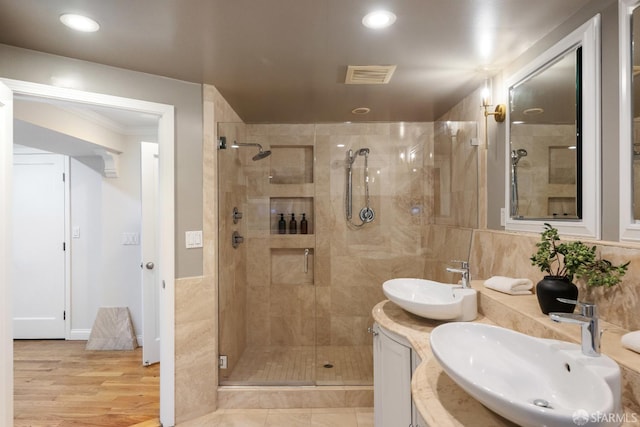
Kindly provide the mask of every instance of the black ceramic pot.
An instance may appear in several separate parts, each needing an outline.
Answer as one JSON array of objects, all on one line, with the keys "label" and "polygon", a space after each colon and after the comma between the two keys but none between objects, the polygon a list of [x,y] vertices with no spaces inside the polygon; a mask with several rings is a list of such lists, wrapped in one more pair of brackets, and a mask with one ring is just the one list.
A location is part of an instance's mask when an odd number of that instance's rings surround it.
[{"label": "black ceramic pot", "polygon": [[568,304],[558,301],[557,298],[563,298],[573,300],[577,300],[578,294],[578,288],[568,278],[561,276],[546,276],[536,284],[536,294],[541,309],[544,314],[552,312],[557,312],[572,313],[575,308],[575,304]]}]

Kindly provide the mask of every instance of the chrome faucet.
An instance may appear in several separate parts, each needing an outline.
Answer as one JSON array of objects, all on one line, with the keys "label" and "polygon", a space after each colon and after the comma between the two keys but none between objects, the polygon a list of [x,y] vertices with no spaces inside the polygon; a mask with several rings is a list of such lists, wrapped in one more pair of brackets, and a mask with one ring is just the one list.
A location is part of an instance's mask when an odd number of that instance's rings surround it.
[{"label": "chrome faucet", "polygon": [[581,343],[582,353],[587,356],[596,357],[600,356],[600,343],[601,333],[599,326],[597,308],[595,304],[582,302],[561,298],[557,298],[558,301],[569,304],[575,304],[579,306],[581,310],[581,314],[573,313],[549,313],[549,317],[556,322],[581,324]]},{"label": "chrome faucet", "polygon": [[466,261],[451,260],[452,263],[460,263],[462,268],[453,268],[447,267],[446,270],[447,272],[456,273],[460,273],[462,276],[461,282],[462,288],[470,288],[470,278],[469,263]]}]

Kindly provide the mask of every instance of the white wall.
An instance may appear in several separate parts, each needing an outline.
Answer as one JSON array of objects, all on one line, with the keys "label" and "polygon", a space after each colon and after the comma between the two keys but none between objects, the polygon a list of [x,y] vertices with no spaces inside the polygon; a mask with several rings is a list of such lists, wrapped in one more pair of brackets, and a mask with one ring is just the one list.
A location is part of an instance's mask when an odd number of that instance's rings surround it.
[{"label": "white wall", "polygon": [[127,148],[120,156],[119,178],[106,178],[86,164],[86,159],[72,159],[70,163],[71,227],[80,227],[79,238],[71,238],[71,339],[87,339],[99,306],[125,306],[129,308],[136,333],[140,336],[142,332],[141,281],[141,245],[123,245],[122,240],[123,233],[135,233],[139,238],[141,229],[140,188],[140,159],[139,144],[133,141],[127,144]]}]

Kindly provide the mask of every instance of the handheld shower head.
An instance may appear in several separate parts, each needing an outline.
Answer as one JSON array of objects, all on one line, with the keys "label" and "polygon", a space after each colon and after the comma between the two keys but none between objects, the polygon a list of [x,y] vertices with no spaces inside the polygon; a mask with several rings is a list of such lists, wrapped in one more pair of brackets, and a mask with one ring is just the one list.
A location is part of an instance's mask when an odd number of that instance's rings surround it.
[{"label": "handheld shower head", "polygon": [[355,153],[358,155],[364,155],[362,156],[368,155],[370,151],[369,148],[361,148]]},{"label": "handheld shower head", "polygon": [[517,165],[520,159],[527,156],[528,154],[526,150],[524,149],[518,149],[516,150],[512,150],[511,155],[511,159],[513,166]]}]

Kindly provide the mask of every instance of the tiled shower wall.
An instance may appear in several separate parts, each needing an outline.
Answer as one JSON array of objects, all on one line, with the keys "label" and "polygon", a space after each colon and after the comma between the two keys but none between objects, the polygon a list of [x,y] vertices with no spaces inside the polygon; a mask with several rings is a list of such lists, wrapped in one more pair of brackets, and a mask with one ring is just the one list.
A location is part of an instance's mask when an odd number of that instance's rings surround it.
[{"label": "tiled shower wall", "polygon": [[542,217],[554,214],[561,216],[565,214],[571,217],[576,217],[576,168],[566,168],[560,169],[554,165],[555,175],[549,173],[555,158],[559,158],[561,163],[575,164],[576,150],[568,150],[569,146],[575,146],[575,125],[563,125],[521,124],[512,128],[511,137],[514,142],[512,149],[526,148],[528,154],[519,161],[517,167],[518,188],[520,197],[518,214],[527,217]]},{"label": "tiled shower wall", "polygon": [[[220,281],[221,352],[228,354],[227,347],[241,352],[243,335],[234,329],[245,326],[245,342],[251,345],[361,345],[370,343],[371,308],[385,298],[381,290],[383,281],[398,277],[423,277],[456,282],[458,277],[444,271],[451,258],[467,260],[472,228],[477,224],[477,191],[469,191],[477,186],[477,148],[469,143],[477,132],[475,123],[376,123],[372,124],[266,125],[220,125],[234,127],[239,142],[258,143],[273,151],[272,156],[259,161],[250,160],[258,148],[220,149],[220,176],[234,183],[221,185],[221,226],[226,223],[234,203],[244,214],[242,232],[246,242],[237,250],[227,248],[229,229],[221,228]],[[362,227],[348,226],[345,216],[346,157],[348,149],[370,148],[368,161],[371,208],[377,213],[374,221]],[[311,235],[283,236],[274,235],[279,213],[295,212],[299,222],[301,211],[306,211]],[[353,223],[360,224],[358,213],[364,205],[364,156],[358,156],[353,166]],[[312,148],[312,173],[301,181],[282,179],[283,169],[288,169],[284,176],[300,176],[298,169],[308,156],[302,148]],[[232,273],[231,268],[243,267],[242,261],[224,261],[224,252],[239,253],[246,250],[246,287],[242,289],[242,273]],[[310,270],[302,274],[304,248],[309,249]],[[244,300],[246,310],[241,309]]]},{"label": "tiled shower wall", "polygon": [[[318,301],[318,344],[323,345],[352,345],[369,344],[372,340],[366,329],[372,324],[371,310],[376,303],[385,298],[380,287],[384,281],[396,277],[421,277],[424,270],[424,251],[421,229],[429,221],[433,200],[428,177],[429,156],[433,149],[433,123],[393,123],[389,124],[341,124],[316,126],[317,202],[317,243],[318,260],[316,293]],[[360,228],[348,225],[345,219],[345,161],[348,149],[370,148],[368,163],[371,207],[377,213],[374,221]],[[364,205],[364,157],[358,156],[353,165],[353,223],[360,224],[358,213]]]}]

